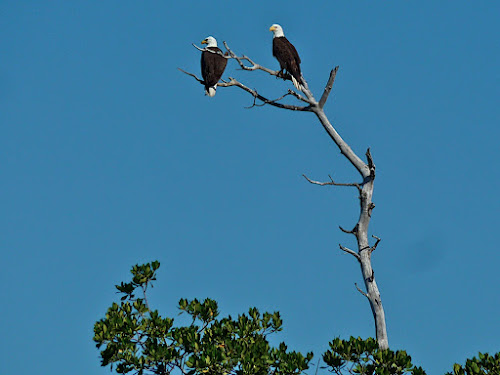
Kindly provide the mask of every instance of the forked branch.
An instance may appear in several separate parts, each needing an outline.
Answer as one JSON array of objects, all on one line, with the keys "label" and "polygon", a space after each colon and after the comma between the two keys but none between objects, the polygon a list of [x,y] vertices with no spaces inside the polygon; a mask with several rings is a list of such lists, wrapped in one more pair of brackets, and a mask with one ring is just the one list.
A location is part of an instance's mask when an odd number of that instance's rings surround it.
[{"label": "forked branch", "polygon": [[[271,75],[275,76],[279,76],[280,72],[265,67],[261,65],[256,63],[251,59],[248,56],[244,55],[240,57],[235,54],[229,47],[227,43],[224,41],[223,43],[231,58],[235,59],[243,70],[252,71],[257,70],[261,70]],[[244,61],[246,61],[252,65],[250,66],[245,65]]]}]

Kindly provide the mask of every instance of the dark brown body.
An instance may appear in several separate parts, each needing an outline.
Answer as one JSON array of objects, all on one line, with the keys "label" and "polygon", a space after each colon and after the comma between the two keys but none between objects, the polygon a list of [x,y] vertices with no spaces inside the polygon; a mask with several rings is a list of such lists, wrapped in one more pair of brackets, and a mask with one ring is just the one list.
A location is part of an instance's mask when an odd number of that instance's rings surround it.
[{"label": "dark brown body", "polygon": [[272,47],[273,56],[277,59],[280,64],[280,69],[289,73],[300,83],[301,81],[301,72],[300,65],[301,61],[297,51],[294,46],[290,43],[286,37],[282,36],[283,37],[273,37],[273,49]]},{"label": "dark brown body", "polygon": [[[222,76],[227,64],[227,59],[217,53],[212,53],[207,51],[203,51],[201,55],[201,71],[204,82],[206,92],[209,93],[209,88],[215,86],[218,82]],[[208,47],[206,48],[221,53],[223,52],[217,47]]]}]

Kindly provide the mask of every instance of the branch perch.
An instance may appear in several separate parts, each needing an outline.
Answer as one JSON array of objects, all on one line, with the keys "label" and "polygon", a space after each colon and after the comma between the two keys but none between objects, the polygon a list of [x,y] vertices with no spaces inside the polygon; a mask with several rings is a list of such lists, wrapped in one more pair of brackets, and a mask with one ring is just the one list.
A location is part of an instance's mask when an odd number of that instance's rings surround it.
[{"label": "branch perch", "polygon": [[311,111],[310,106],[299,106],[287,104],[279,103],[275,101],[269,99],[259,94],[257,91],[246,86],[232,77],[229,77],[229,82],[218,83],[218,87],[225,87],[236,86],[250,93],[253,97],[258,99],[262,101],[263,103],[271,105],[279,108],[291,110],[296,111]]}]

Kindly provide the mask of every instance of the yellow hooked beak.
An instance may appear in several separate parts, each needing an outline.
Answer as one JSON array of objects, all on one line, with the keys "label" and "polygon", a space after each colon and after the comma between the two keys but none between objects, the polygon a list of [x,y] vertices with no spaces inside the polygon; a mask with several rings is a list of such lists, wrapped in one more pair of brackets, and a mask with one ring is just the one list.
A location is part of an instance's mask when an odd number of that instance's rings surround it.
[{"label": "yellow hooked beak", "polygon": [[271,26],[269,29],[269,31],[273,31],[277,29],[276,28],[275,26]]},{"label": "yellow hooked beak", "polygon": [[207,43],[206,39],[202,41],[201,40],[201,44],[208,44],[208,41]]}]

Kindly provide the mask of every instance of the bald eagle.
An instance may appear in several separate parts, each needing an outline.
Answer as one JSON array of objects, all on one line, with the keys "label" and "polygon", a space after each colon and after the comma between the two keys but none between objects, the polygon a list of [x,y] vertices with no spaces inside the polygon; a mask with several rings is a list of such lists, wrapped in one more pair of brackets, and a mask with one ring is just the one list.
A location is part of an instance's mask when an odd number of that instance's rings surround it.
[{"label": "bald eagle", "polygon": [[282,27],[277,24],[273,24],[269,30],[273,32],[273,45],[272,49],[273,55],[277,59],[280,64],[280,72],[286,71],[291,75],[294,86],[299,90],[301,90],[302,76],[300,66],[301,61],[296,49],[288,40],[284,35]]},{"label": "bald eagle", "polygon": [[207,51],[203,51],[201,55],[201,71],[205,87],[206,96],[212,97],[215,96],[217,84],[221,77],[227,65],[227,59],[220,55],[223,52],[218,48],[216,39],[211,36],[207,36],[200,44],[207,44],[206,49],[214,51],[219,53],[214,53]]}]

